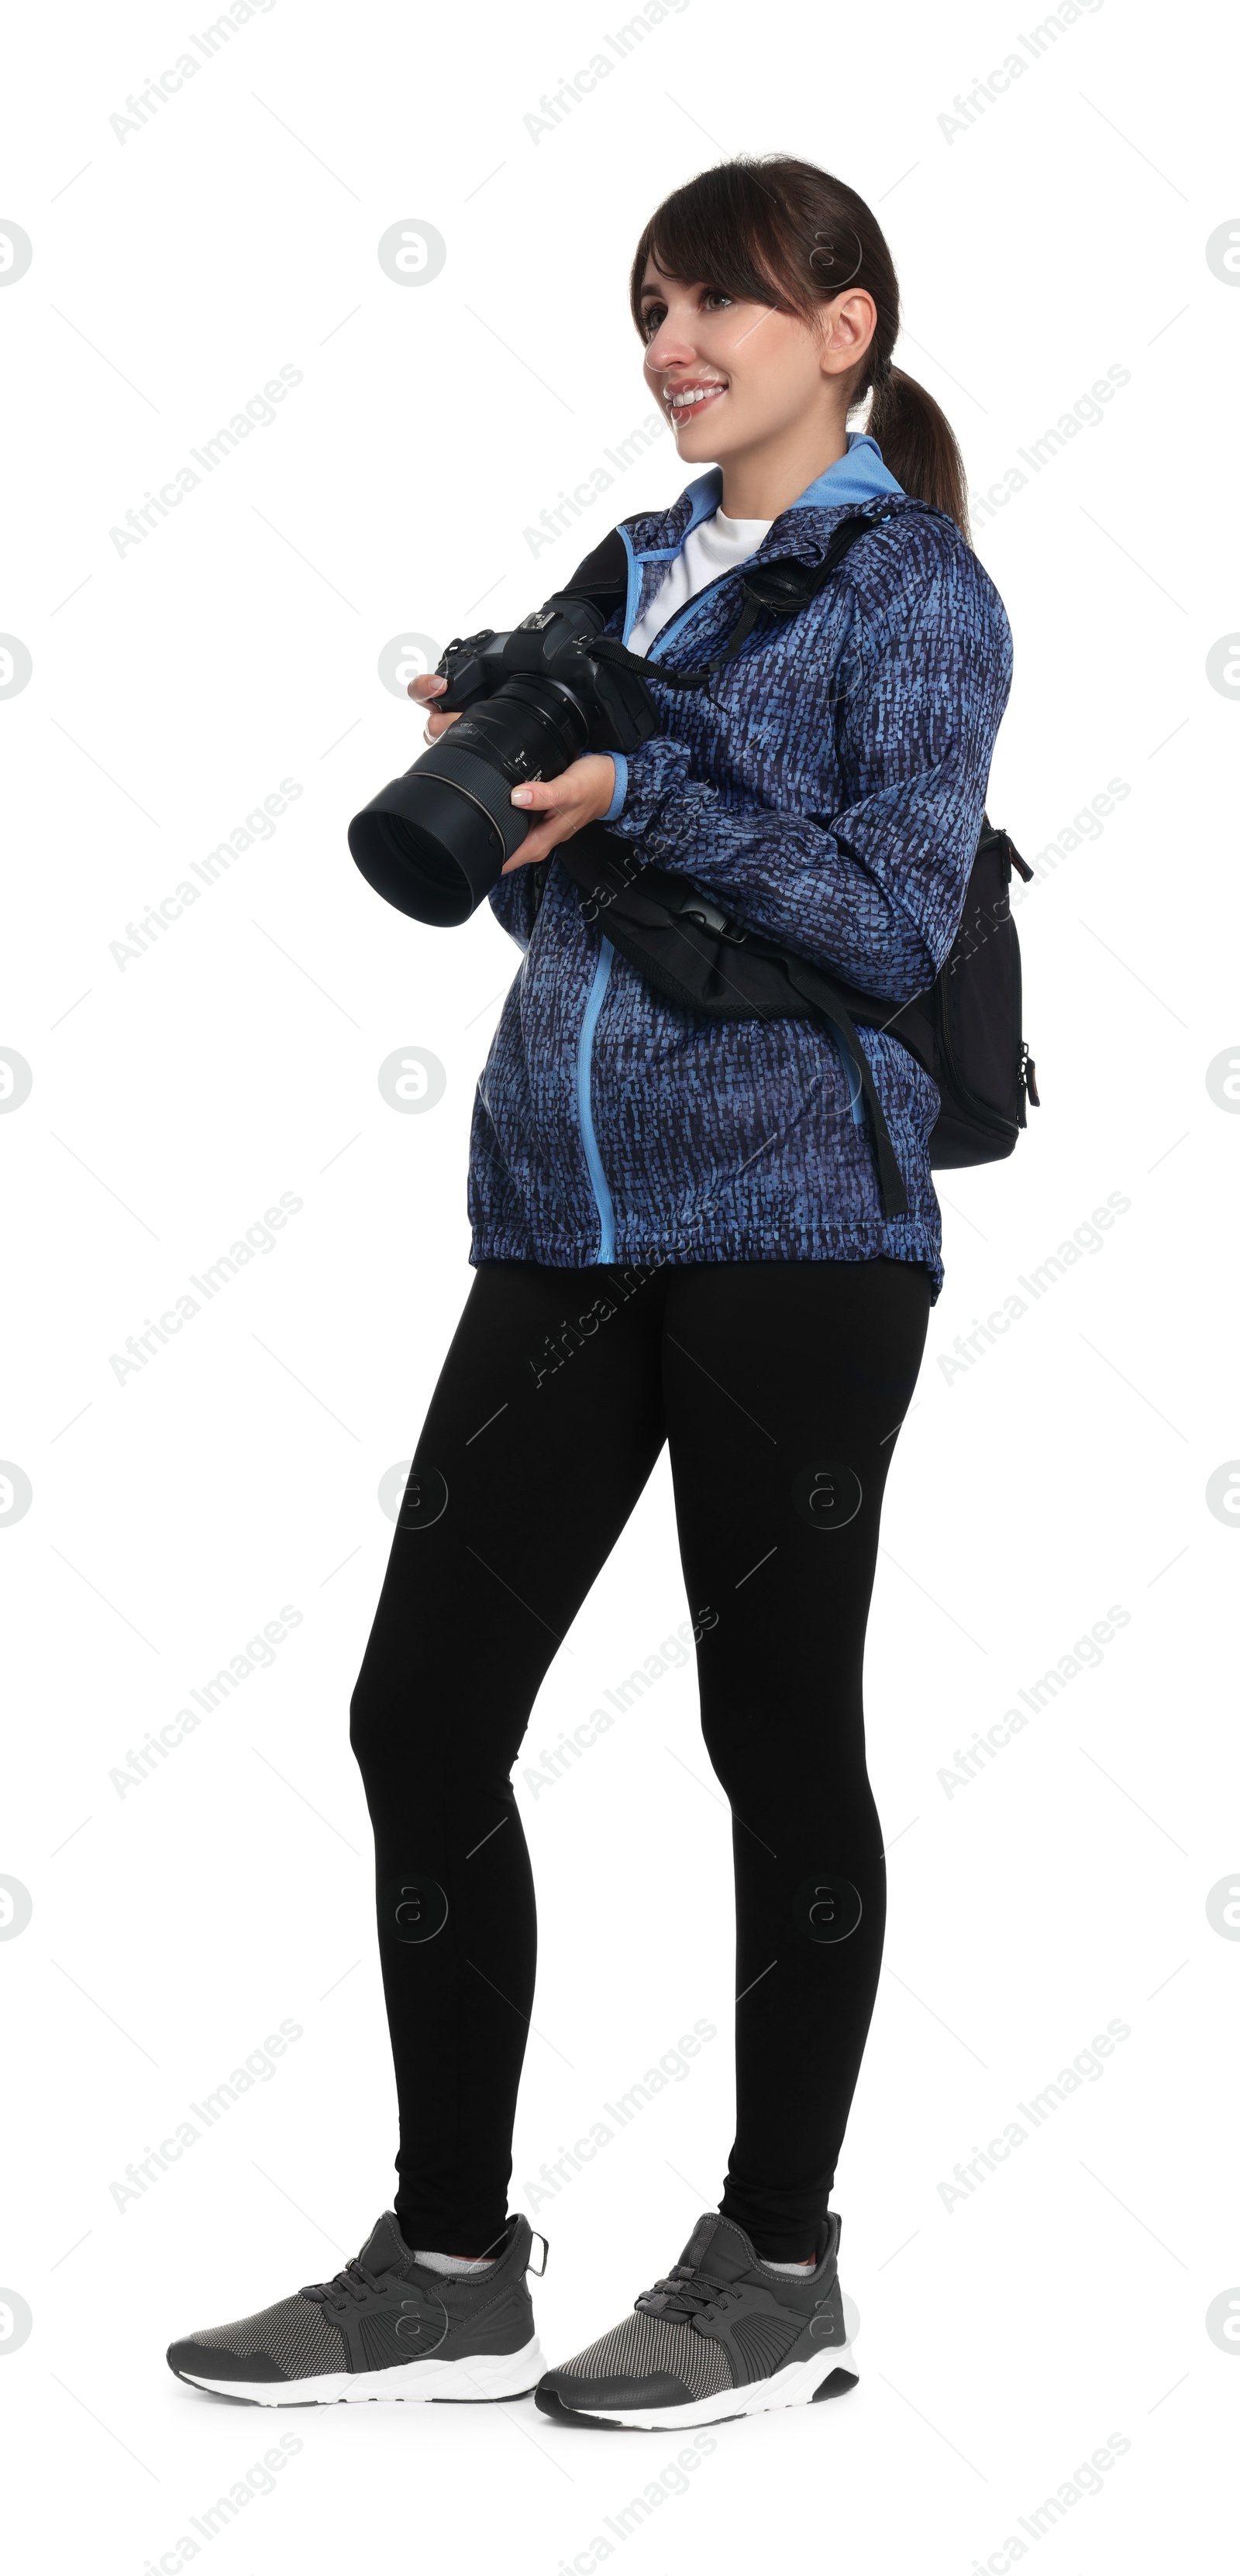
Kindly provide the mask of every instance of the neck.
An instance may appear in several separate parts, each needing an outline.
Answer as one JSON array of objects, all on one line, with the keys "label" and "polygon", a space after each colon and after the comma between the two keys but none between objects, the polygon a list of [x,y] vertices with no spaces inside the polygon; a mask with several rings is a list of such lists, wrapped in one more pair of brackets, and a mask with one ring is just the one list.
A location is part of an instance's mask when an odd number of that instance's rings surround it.
[{"label": "neck", "polygon": [[847,453],[847,435],[842,418],[825,428],[821,421],[809,427],[795,423],[784,433],[721,461],[723,481],[720,506],[727,517],[773,520],[793,504],[815,479]]}]

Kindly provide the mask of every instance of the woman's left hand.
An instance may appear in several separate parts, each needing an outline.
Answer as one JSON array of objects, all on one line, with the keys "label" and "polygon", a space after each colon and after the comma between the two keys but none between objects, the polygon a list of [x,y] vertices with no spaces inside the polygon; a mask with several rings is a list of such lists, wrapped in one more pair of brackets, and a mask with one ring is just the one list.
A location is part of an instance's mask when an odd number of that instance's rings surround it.
[{"label": "woman's left hand", "polygon": [[511,803],[540,815],[516,854],[506,862],[502,873],[508,873],[524,864],[544,860],[557,845],[606,812],[615,794],[615,763],[609,755],[583,755],[558,777],[511,790]]}]

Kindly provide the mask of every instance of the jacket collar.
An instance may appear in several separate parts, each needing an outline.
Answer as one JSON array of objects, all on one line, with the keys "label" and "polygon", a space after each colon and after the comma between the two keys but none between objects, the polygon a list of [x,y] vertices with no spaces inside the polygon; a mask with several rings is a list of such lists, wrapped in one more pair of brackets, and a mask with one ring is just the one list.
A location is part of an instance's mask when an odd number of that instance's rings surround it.
[{"label": "jacket collar", "polygon": [[[886,466],[877,443],[866,433],[848,432],[846,453],[815,479],[773,523],[759,551],[777,553],[795,546],[801,531],[783,524],[798,511],[854,510],[886,494],[908,498]],[[626,523],[636,561],[667,560],[679,553],[690,531],[718,509],[723,485],[722,469],[714,466],[688,486],[669,512],[640,517]]]}]

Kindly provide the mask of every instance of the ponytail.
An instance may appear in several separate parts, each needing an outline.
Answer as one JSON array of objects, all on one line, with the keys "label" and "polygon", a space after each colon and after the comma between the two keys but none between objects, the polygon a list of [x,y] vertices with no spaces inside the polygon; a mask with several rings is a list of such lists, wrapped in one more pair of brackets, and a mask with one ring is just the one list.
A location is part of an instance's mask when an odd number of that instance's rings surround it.
[{"label": "ponytail", "polygon": [[971,544],[965,471],[960,448],[946,416],[926,388],[887,359],[870,377],[872,395],[866,429],[879,446],[886,466],[906,493],[939,509],[956,521],[967,543]]}]

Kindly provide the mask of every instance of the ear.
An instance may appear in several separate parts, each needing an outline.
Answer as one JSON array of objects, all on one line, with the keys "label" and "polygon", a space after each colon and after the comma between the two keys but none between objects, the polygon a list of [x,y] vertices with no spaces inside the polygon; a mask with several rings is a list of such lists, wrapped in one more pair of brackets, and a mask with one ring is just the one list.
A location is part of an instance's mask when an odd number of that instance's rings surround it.
[{"label": "ear", "polygon": [[877,308],[873,298],[866,289],[846,289],[823,309],[820,362],[823,374],[834,377],[854,370],[870,347],[877,327]]}]

